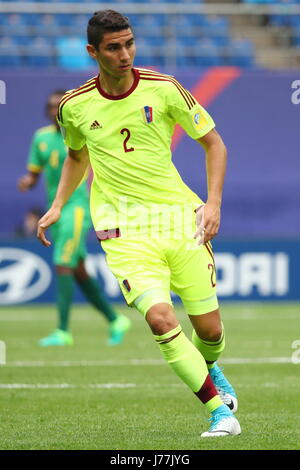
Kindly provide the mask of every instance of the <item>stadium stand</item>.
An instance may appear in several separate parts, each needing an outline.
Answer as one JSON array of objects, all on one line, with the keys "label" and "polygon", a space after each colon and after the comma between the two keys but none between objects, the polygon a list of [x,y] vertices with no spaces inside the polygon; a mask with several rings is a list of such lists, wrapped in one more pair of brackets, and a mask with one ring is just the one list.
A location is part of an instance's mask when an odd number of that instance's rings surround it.
[{"label": "stadium stand", "polygon": [[[213,14],[214,1],[210,0],[116,0],[113,5],[120,5],[120,9],[126,11],[126,3],[136,8],[129,11],[128,15],[134,28],[139,46],[136,65],[167,66],[196,66],[235,65],[245,68],[252,68],[256,66],[272,67],[299,66],[300,60],[300,6],[297,14],[289,14],[282,10],[275,12],[274,5],[283,6],[287,8],[300,5],[300,0],[244,0],[240,1],[224,0],[219,5],[236,7],[236,12],[225,14]],[[74,69],[83,69],[91,66],[91,60],[73,52],[66,59],[62,45],[69,40],[74,50],[80,46],[90,14],[86,13],[87,4],[95,3],[95,10],[99,6],[98,2],[90,0],[65,0],[58,2],[54,0],[43,1],[41,9],[41,2],[26,13],[21,13],[16,0],[5,4],[12,7],[2,11],[0,3],[0,67],[15,67],[19,66],[34,67],[60,67]],[[199,13],[196,7],[212,7],[208,14]],[[272,8],[269,14],[258,12],[257,8],[270,8],[270,4]],[[250,8],[253,14],[246,13],[240,14],[242,6]],[[22,2],[22,5],[29,3],[34,6],[34,2]],[[73,61],[76,54],[77,60]]]},{"label": "stadium stand", "polygon": [[[135,30],[139,47],[137,65],[168,66],[186,65],[191,66],[202,66],[239,64],[244,67],[254,66],[255,61],[253,55],[253,46],[243,48],[240,44],[237,54],[237,45],[231,36],[229,19],[223,16],[184,13],[179,14],[161,13],[152,14],[128,14]],[[7,13],[0,13],[0,66],[5,67],[15,66],[38,67],[46,67],[53,66],[74,69],[81,69],[91,67],[91,61],[78,53],[82,40],[81,36],[86,27],[87,21],[90,15],[79,13],[68,14],[56,12],[43,13],[36,8],[36,13],[14,13],[13,9]],[[185,0],[181,2],[177,0],[167,0],[163,2],[156,0],[133,0],[129,3],[141,4],[150,3],[154,5],[185,4],[188,11],[188,6],[202,3],[198,0]],[[73,51],[66,56],[63,49],[69,40]],[[87,2],[64,0],[58,4],[72,3],[77,4],[91,3]],[[120,7],[124,8],[127,1],[119,0]],[[44,2],[52,6],[58,5],[55,1]],[[245,49],[245,58],[241,57]],[[19,2],[9,2],[13,5]]]}]

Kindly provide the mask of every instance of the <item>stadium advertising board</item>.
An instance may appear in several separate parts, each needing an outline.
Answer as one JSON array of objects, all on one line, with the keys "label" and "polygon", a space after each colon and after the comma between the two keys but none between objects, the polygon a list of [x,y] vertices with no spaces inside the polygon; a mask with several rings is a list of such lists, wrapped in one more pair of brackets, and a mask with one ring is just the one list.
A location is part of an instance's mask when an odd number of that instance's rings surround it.
[{"label": "stadium advertising board", "polygon": [[[296,241],[270,241],[216,241],[214,244],[218,283],[217,284],[219,299],[224,300],[243,300],[247,301],[282,300],[300,300],[300,291],[298,285],[297,267],[300,261],[300,244]],[[55,291],[54,273],[51,260],[52,250],[45,248],[36,241],[30,241],[0,243],[0,305],[12,305],[33,302],[49,303],[54,301]],[[124,301],[117,282],[107,267],[104,254],[97,243],[89,242],[88,247],[87,270],[97,279],[110,299],[117,302]],[[76,290],[74,301],[82,302],[84,297]]]}]

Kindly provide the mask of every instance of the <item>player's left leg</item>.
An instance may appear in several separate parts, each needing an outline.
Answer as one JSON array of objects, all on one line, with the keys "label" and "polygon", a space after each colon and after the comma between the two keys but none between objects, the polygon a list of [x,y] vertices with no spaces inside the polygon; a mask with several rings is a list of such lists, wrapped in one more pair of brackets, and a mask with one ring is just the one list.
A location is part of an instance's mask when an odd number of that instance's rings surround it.
[{"label": "player's left leg", "polygon": [[97,283],[87,272],[84,263],[84,261],[81,257],[74,271],[74,275],[78,285],[87,299],[106,319],[109,323],[109,334],[108,343],[110,346],[121,344],[127,331],[128,331],[131,325],[131,321],[125,315],[119,314],[115,311],[111,304],[106,297],[104,293],[100,288]]},{"label": "player's left leg", "polygon": [[221,321],[217,296],[216,295],[216,283],[215,266],[211,246],[210,244],[198,246],[193,242],[184,240],[168,249],[167,255],[172,267],[171,287],[173,291],[179,295],[190,318],[194,327],[192,338],[193,343],[203,356],[207,364],[211,376],[222,398],[223,402],[229,406],[232,410],[236,411],[237,407],[236,395],[232,387],[224,376],[221,370],[216,363],[225,346],[225,338],[223,325]]},{"label": "player's left leg", "polygon": [[201,353],[206,361],[210,375],[223,401],[233,412],[237,412],[238,404],[237,397],[234,389],[223,373],[221,368],[216,364],[218,359],[225,347],[225,334],[223,325],[221,318],[219,309],[206,313],[198,315],[188,315],[194,328],[192,335],[192,342]]}]

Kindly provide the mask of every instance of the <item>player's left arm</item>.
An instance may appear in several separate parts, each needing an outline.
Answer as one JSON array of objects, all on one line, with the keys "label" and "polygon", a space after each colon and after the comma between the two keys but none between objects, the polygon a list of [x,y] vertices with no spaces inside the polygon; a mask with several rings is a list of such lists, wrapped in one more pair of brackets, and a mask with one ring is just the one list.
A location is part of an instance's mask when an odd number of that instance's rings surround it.
[{"label": "player's left arm", "polygon": [[206,155],[206,166],[208,189],[208,198],[206,204],[198,207],[196,217],[197,230],[195,234],[195,238],[199,237],[198,244],[205,243],[214,237],[218,232],[220,224],[220,212],[227,156],[226,148],[220,136],[216,130],[214,121],[210,115],[184,87],[173,77],[168,85],[167,92],[168,113],[175,125],[178,122],[188,135],[193,139],[198,141],[204,148]]},{"label": "player's left arm", "polygon": [[220,225],[222,194],[226,169],[227,155],[227,149],[219,133],[214,128],[202,137],[196,140],[204,147],[206,158],[206,167],[207,181],[208,197],[205,205],[198,207],[196,216],[197,230],[194,236],[194,239],[200,237],[200,243],[204,241],[206,243],[217,235]]}]

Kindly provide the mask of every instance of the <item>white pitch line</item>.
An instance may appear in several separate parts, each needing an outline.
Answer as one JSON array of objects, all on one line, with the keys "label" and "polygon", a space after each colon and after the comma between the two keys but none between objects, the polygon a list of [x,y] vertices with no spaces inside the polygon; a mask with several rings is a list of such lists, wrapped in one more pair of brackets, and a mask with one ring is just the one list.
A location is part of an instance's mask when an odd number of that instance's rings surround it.
[{"label": "white pitch line", "polygon": [[[34,315],[36,316],[30,315],[10,316],[1,316],[1,312],[0,314],[0,322],[15,322],[32,321],[36,321],[40,323],[42,321],[47,321],[47,322],[51,321],[55,318],[55,314],[49,315],[45,315],[41,314],[40,316]],[[79,321],[91,321],[91,317],[85,318],[84,316],[80,317],[78,317],[80,316],[76,317],[76,322]]]},{"label": "white pitch line", "polygon": [[86,388],[96,388],[109,389],[118,388],[116,389],[125,388],[135,388],[138,384],[129,384],[131,383],[125,384],[113,383],[95,384],[91,384],[81,385],[62,383],[64,384],[20,384],[14,383],[16,384],[0,384],[0,389],[63,389]]},{"label": "white pitch line", "polygon": [[[37,322],[46,321],[52,321],[55,317],[55,310],[53,306],[53,312],[49,311],[45,313],[33,312],[30,310],[23,310],[19,312],[15,312],[9,313],[0,309],[0,322],[8,322],[39,321]],[[223,312],[223,317],[225,321],[228,320],[266,320],[270,319],[272,314],[264,312],[263,306],[260,311],[237,309],[235,308],[230,311],[226,306]],[[77,321],[84,322],[91,321],[99,316],[96,312],[89,310],[79,310],[78,312],[74,311],[74,315]],[[292,311],[284,312],[284,310],[281,314],[277,313],[275,317],[276,320],[291,320],[299,318],[298,311]],[[144,318],[135,311],[129,313],[134,322],[144,322]],[[177,311],[176,314],[180,319],[185,319],[186,315],[184,311]]]},{"label": "white pitch line", "polygon": [[0,389],[77,389],[81,388],[102,389],[118,389],[141,388],[157,388],[161,389],[162,387],[173,388],[183,387],[183,384],[179,383],[153,384],[147,384],[125,383],[110,383],[82,384],[70,384],[66,383],[58,384],[40,384],[42,383],[34,384],[25,384],[11,383],[9,384],[0,384]]},{"label": "white pitch line", "polygon": [[133,366],[156,365],[161,365],[165,364],[165,361],[158,359],[144,359],[146,360],[138,359],[131,359],[127,360],[92,360],[70,361],[55,361],[51,362],[43,361],[21,361],[7,362],[5,366],[8,367],[79,367],[87,367],[103,367],[124,366],[128,365]]},{"label": "white pitch line", "polygon": [[227,358],[221,359],[220,363],[229,364],[267,364],[271,363],[272,364],[281,364],[292,363],[292,358],[290,357],[270,357],[266,358]]},{"label": "white pitch line", "polygon": [[[82,384],[70,384],[66,383],[58,384],[51,384],[43,383],[31,384],[12,383],[8,384],[0,384],[0,390],[19,389],[64,389],[104,389],[108,390],[115,389],[130,389],[141,388],[148,389],[159,388],[160,390],[163,388],[183,388],[185,384],[181,383],[169,383],[161,384],[157,383],[153,384],[119,383],[110,383]],[[262,388],[281,388],[281,383],[280,382],[276,383],[261,383],[260,386]],[[235,384],[239,388],[248,388],[252,387],[252,384]]]},{"label": "white pitch line", "polygon": [[[133,366],[159,366],[167,364],[163,359],[129,359],[127,360],[92,360],[70,361],[17,361],[7,362],[3,367],[104,367]],[[268,357],[266,358],[225,358],[220,361],[220,364],[229,364],[233,365],[246,364],[292,364],[292,357]]]}]

